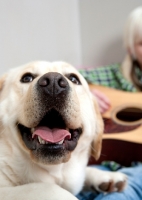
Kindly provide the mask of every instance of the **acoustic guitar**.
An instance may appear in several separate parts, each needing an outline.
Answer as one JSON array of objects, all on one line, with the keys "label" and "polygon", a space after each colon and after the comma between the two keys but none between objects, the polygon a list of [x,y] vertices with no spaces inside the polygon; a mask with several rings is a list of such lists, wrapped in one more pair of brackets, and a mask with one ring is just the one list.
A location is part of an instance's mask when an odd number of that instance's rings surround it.
[{"label": "acoustic guitar", "polygon": [[129,92],[126,92],[101,86],[94,85],[90,85],[90,89],[96,89],[104,93],[110,100],[111,108],[102,115],[104,120],[105,129],[104,130],[103,138],[102,151],[100,159],[96,163],[91,157],[90,164],[99,163],[106,160],[116,161],[122,165],[126,166],[130,166],[133,161],[142,161],[142,93],[140,92],[133,93]]}]

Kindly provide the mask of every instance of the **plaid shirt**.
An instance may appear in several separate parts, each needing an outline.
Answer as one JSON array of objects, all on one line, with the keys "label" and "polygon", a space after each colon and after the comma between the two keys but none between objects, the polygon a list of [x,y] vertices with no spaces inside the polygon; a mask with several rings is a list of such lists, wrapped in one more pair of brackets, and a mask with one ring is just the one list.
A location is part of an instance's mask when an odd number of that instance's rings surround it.
[{"label": "plaid shirt", "polygon": [[137,90],[133,84],[125,79],[122,74],[120,70],[120,64],[114,64],[116,65],[104,66],[106,67],[101,67],[94,69],[84,70],[86,69],[80,69],[79,71],[82,75],[87,81],[89,83],[98,84],[96,85],[101,85],[114,88],[121,90],[133,92],[137,91]]}]

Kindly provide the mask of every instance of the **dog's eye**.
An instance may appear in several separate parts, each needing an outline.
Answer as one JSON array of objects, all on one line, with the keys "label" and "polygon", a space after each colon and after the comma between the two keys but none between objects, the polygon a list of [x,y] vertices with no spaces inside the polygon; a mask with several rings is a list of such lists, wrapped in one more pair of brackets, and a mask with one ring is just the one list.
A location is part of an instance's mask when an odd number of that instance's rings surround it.
[{"label": "dog's eye", "polygon": [[35,77],[30,73],[27,73],[23,75],[20,81],[23,83],[28,83],[33,81]]},{"label": "dog's eye", "polygon": [[78,77],[74,74],[70,74],[68,77],[69,80],[75,84],[80,85],[81,83]]}]

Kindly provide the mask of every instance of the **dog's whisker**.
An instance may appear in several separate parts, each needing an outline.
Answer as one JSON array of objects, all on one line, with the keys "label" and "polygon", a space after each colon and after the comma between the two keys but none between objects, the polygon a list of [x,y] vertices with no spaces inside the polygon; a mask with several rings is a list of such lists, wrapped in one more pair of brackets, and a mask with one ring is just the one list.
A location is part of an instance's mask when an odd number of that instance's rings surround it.
[{"label": "dog's whisker", "polygon": [[91,148],[94,152],[98,152],[97,151],[96,149],[92,147],[92,146],[91,144]]},{"label": "dog's whisker", "polygon": [[[92,146],[91,144],[91,149],[95,152],[97,153],[97,150],[96,149],[92,147]],[[101,153],[100,152],[100,156],[102,156],[106,157],[106,155]]]}]

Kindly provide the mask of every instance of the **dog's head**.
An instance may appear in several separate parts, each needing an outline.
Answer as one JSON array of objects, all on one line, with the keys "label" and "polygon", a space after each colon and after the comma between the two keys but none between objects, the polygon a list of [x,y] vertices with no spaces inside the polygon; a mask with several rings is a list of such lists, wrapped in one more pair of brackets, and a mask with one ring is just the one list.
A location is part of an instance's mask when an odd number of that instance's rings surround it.
[{"label": "dog's head", "polygon": [[55,164],[67,162],[74,151],[79,152],[89,149],[89,145],[92,145],[93,153],[97,159],[100,153],[101,145],[101,136],[103,129],[102,121],[96,104],[89,90],[87,83],[77,70],[67,63],[61,62],[55,62],[51,63],[47,62],[34,62],[23,66],[13,69],[4,76],[0,78],[0,121],[2,130],[1,137],[8,140],[11,145],[13,143],[21,147],[18,147],[23,150],[36,162]]}]

